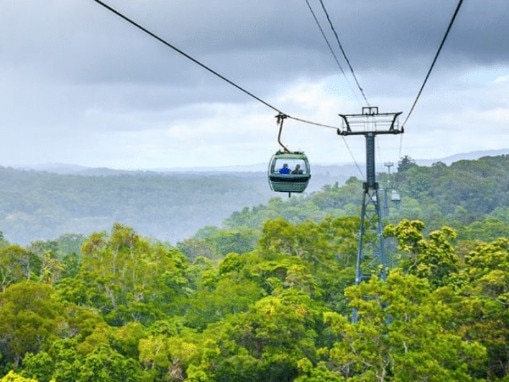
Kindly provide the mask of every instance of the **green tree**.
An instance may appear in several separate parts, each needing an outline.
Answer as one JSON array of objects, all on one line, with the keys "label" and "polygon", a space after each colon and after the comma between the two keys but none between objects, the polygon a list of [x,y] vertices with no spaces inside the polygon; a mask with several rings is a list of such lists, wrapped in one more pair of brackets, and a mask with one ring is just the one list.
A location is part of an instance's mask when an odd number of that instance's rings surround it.
[{"label": "green tree", "polygon": [[488,363],[479,376],[490,379],[505,378],[509,375],[509,355],[507,347],[509,340],[509,314],[507,308],[509,304],[509,239],[501,238],[489,243],[478,243],[474,249],[466,256],[465,261],[467,266],[461,274],[461,293],[466,297],[457,303],[457,310],[463,312],[457,323],[458,332],[464,332],[465,336],[481,343],[488,349]]},{"label": "green tree", "polygon": [[203,239],[189,238],[177,243],[177,248],[192,262],[201,257],[211,259],[217,259],[220,257],[213,245],[207,241]]},{"label": "green tree", "polygon": [[298,225],[294,225],[282,219],[269,220],[264,226],[262,238],[260,240],[259,247],[265,256],[272,256],[277,254],[281,254],[300,257],[312,263],[321,261],[323,258],[331,257],[333,252],[330,244],[325,238],[319,225],[312,221],[308,220]]},{"label": "green tree", "polygon": [[23,359],[23,375],[27,377],[33,378],[39,382],[49,382],[52,378],[54,371],[55,366],[53,360],[48,353],[44,351],[41,351],[36,354],[31,353],[27,353]]},{"label": "green tree", "polygon": [[[278,268],[278,264],[284,264],[284,257],[295,257],[303,261],[295,264],[310,273],[314,291],[319,294],[323,294],[324,300],[334,309],[340,309],[344,308],[345,301],[342,293],[345,286],[351,284],[354,277],[355,258],[359,219],[350,217],[340,218],[329,217],[318,223],[309,220],[294,225],[282,219],[268,220],[263,229],[263,234],[259,242],[259,252],[264,259],[275,262],[274,268]],[[289,282],[281,278],[281,282]],[[283,266],[279,272],[283,271]]]},{"label": "green tree", "polygon": [[25,280],[29,280],[36,279],[40,273],[41,263],[40,259],[32,253],[27,251],[18,245],[10,245],[0,249],[0,290],[3,291],[10,285]]},{"label": "green tree", "polygon": [[35,379],[29,378],[26,378],[18,374],[11,370],[4,376],[0,379],[0,382],[39,382]]},{"label": "green tree", "polygon": [[416,162],[410,156],[406,155],[401,158],[401,159],[398,163],[398,172],[404,172],[412,168],[417,166]]},{"label": "green tree", "polygon": [[449,380],[458,380],[467,381],[474,380],[470,374],[472,370],[483,366],[486,358],[486,349],[477,342],[463,339],[450,323],[454,319],[455,312],[443,299],[444,292],[440,289],[433,291],[426,279],[419,278],[413,275],[404,275],[401,271],[392,270],[384,282],[374,277],[368,282],[347,288],[345,292],[351,303],[351,307],[357,310],[359,319],[358,323],[351,323],[346,317],[336,313],[325,313],[325,320],[337,336],[337,340],[329,352],[329,363],[347,379],[380,381],[391,380],[403,381],[416,380],[440,381]]},{"label": "green tree", "polygon": [[61,333],[62,327],[65,326],[64,305],[58,301],[51,286],[32,282],[23,282],[9,286],[0,296],[0,342],[0,351],[5,357],[4,362],[12,362],[15,366],[19,366],[20,362],[26,353],[35,353],[48,347],[52,340],[57,338]]},{"label": "green tree", "polygon": [[460,259],[455,252],[454,246],[452,243],[456,237],[456,232],[452,229],[448,227],[442,227],[441,229],[431,232],[427,240],[422,232],[425,226],[423,222],[419,221],[411,221],[404,219],[396,225],[387,225],[384,231],[385,236],[396,237],[398,244],[398,248],[402,253],[400,266],[405,270],[420,277],[427,278],[433,286],[437,287],[447,285],[452,277],[459,271]]},{"label": "green tree", "polygon": [[[76,338],[67,338],[54,341],[48,352],[52,359],[54,364],[52,377],[57,381],[70,382],[79,381],[79,370],[84,358],[83,355],[78,353],[76,347],[79,338],[75,337]],[[28,373],[37,372],[37,369],[33,371],[30,367],[27,371]]]},{"label": "green tree", "polygon": [[187,324],[191,327],[201,329],[214,322],[220,321],[230,314],[235,314],[247,310],[249,305],[253,303],[263,295],[263,289],[258,279],[249,274],[248,263],[259,261],[257,254],[245,254],[229,253],[214,269],[206,265],[204,271],[196,282],[196,291],[190,296],[186,310],[185,316]]},{"label": "green tree", "polygon": [[499,238],[509,237],[509,222],[505,222],[497,219],[488,217],[482,221],[476,221],[467,226],[462,227],[458,229],[458,239],[463,240],[489,242],[493,241]]},{"label": "green tree", "polygon": [[122,381],[131,382],[137,382],[141,380],[144,374],[136,360],[124,357],[114,350],[108,345],[103,345],[96,348],[90,353],[86,357],[80,366],[78,373],[78,381],[82,381],[115,382]]},{"label": "green tree", "polygon": [[177,308],[180,300],[185,296],[188,283],[184,273],[189,263],[180,251],[157,243],[151,244],[128,227],[116,223],[109,237],[105,233],[93,234],[83,246],[81,268],[76,278],[62,283],[59,287],[62,295],[70,301],[99,308],[111,325],[121,326],[133,320],[147,324],[161,318],[165,313]]},{"label": "green tree", "polygon": [[314,359],[316,355],[315,342],[317,334],[315,330],[315,321],[317,317],[317,312],[309,296],[296,290],[286,290],[277,295],[264,297],[251,305],[248,311],[232,316],[227,320],[210,326],[204,333],[218,344],[220,352],[216,355],[211,354],[207,365],[214,365],[213,369],[200,369],[215,380],[224,381],[232,380],[239,381],[291,381],[298,375],[298,360],[307,357]]}]

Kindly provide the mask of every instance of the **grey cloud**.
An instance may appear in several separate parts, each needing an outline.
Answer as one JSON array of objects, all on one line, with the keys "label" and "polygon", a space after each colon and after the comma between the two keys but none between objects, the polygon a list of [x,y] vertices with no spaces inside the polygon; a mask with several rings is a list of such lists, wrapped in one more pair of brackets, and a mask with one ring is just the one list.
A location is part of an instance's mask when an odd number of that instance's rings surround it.
[{"label": "grey cloud", "polygon": [[[68,143],[70,153],[74,134],[110,128],[112,138],[115,131],[133,131],[153,128],[171,118],[192,124],[197,114],[206,118],[204,104],[226,103],[243,108],[257,102],[135,28],[91,0],[49,0],[42,2],[21,0],[4,2],[0,7],[0,76],[4,91],[0,98],[0,128],[15,127],[20,131],[37,131],[42,125],[52,141],[60,136]],[[348,84],[337,67],[316,26],[304,0],[160,0],[142,1],[104,0],[110,5],[234,82],[278,107],[277,97],[299,81],[314,83],[329,81],[335,95],[353,98],[351,76]],[[345,49],[369,99],[375,104],[407,111],[427,71],[456,5],[457,0],[389,0],[324,0]],[[440,99],[471,85],[461,78],[471,72],[475,76],[482,69],[509,66],[509,2],[505,0],[475,1],[465,1],[437,64],[413,121],[432,112],[442,112]],[[309,0],[334,46],[335,41],[317,0]],[[338,101],[337,109],[329,112],[353,112]],[[464,101],[473,102],[476,96],[465,95]],[[486,92],[485,103],[496,97]],[[269,123],[273,122],[272,111],[267,110]],[[346,73],[348,68],[336,49]],[[100,147],[107,147],[110,142],[103,141]],[[20,142],[26,134],[18,133]],[[91,121],[91,110],[94,118],[105,118]]]},{"label": "grey cloud", "polygon": [[[177,1],[126,2],[111,0],[109,4],[220,73],[247,86],[253,83],[288,82],[296,76],[314,77],[339,72],[310,14],[304,1],[285,0],[256,2],[244,0],[202,1],[195,0]],[[212,86],[216,84],[203,69],[136,29],[94,2],[68,2],[53,0],[43,4],[23,2],[8,6],[7,13],[0,17],[4,58],[14,65],[24,65],[53,77],[82,82],[140,82],[191,85],[206,81]],[[324,1],[346,51],[358,72],[383,70],[411,74],[419,63],[426,69],[437,48],[457,1],[344,1]],[[465,2],[440,59],[440,65],[450,67],[459,63],[486,64],[509,61],[509,44],[503,36],[509,35],[509,3],[504,0],[493,0],[489,2]],[[317,1],[310,1],[343,65],[347,69]]]}]

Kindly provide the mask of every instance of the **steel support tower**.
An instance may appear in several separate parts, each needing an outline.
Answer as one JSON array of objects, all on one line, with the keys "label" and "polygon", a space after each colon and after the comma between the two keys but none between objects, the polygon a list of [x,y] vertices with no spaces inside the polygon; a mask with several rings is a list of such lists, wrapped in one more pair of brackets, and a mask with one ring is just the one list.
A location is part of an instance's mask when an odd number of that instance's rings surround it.
[{"label": "steel support tower", "polygon": [[[399,127],[398,118],[401,112],[393,113],[378,113],[378,107],[362,107],[362,114],[338,114],[342,119],[342,129],[338,129],[337,133],[342,136],[359,135],[365,136],[366,144],[366,180],[363,184],[363,193],[361,211],[355,281],[356,285],[374,273],[380,275],[381,279],[385,280],[388,265],[384,245],[382,215],[380,204],[379,186],[376,180],[375,149],[375,139],[378,134],[402,134],[404,129]],[[353,311],[352,321],[357,323],[357,312]]]}]

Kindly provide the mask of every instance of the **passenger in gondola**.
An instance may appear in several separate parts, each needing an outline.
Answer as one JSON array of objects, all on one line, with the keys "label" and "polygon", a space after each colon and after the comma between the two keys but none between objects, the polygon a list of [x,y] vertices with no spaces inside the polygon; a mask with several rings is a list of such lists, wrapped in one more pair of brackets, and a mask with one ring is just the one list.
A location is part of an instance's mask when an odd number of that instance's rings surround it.
[{"label": "passenger in gondola", "polygon": [[290,174],[290,168],[289,168],[287,163],[284,163],[282,168],[279,171],[280,174]]},{"label": "passenger in gondola", "polygon": [[301,169],[299,164],[297,164],[294,170],[292,170],[291,174],[303,174],[303,170]]}]

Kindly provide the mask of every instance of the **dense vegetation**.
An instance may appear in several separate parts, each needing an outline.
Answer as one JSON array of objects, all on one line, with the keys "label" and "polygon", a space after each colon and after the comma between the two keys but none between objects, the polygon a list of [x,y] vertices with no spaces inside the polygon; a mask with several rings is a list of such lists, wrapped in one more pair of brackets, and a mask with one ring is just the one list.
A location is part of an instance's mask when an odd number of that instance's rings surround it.
[{"label": "dense vegetation", "polygon": [[[374,274],[369,281],[353,286],[359,219],[360,181],[352,178],[344,186],[332,185],[308,196],[288,199],[273,198],[267,205],[248,207],[231,215],[221,227],[208,226],[175,246],[139,235],[133,228],[116,223],[109,232],[97,232],[87,236],[67,234],[54,241],[35,241],[24,247],[2,240],[0,248],[0,381],[418,381],[501,381],[509,379],[509,197],[508,156],[427,167],[416,166],[411,160],[402,161],[398,173],[380,176],[381,187],[398,189],[402,197],[399,205],[389,203],[384,235],[398,243],[391,254],[394,265],[383,282]],[[355,309],[360,320],[354,325],[350,319]]]},{"label": "dense vegetation", "polygon": [[127,172],[110,175],[77,175],[15,170],[8,168],[0,168],[0,223],[5,237],[14,242],[26,244],[34,240],[50,240],[68,232],[89,234],[99,230],[109,229],[116,220],[135,227],[137,231],[146,235],[173,242],[194,234],[197,229],[205,225],[217,225],[232,212],[245,206],[266,202],[270,195],[265,176],[259,172],[246,175],[234,174],[171,174],[144,172]]},{"label": "dense vegetation", "polygon": [[[382,209],[385,213],[387,222],[396,223],[402,219],[419,220],[426,222],[428,232],[446,225],[455,228],[462,238],[490,240],[508,232],[507,227],[509,220],[509,156],[485,157],[478,160],[462,160],[447,166],[439,161],[428,167],[418,166],[409,157],[403,157],[396,174],[381,173],[378,177]],[[259,229],[267,219],[281,216],[290,222],[297,223],[307,219],[318,221],[329,215],[338,216],[360,216],[362,181],[352,177],[342,187],[337,184],[322,187],[322,192],[315,192],[305,198],[293,198],[285,204],[280,198],[271,199],[267,205],[260,205],[235,212],[224,222],[224,228],[232,228],[242,226]],[[391,201],[392,190],[397,190],[401,197],[401,203]],[[490,229],[476,233],[476,227],[481,223],[490,225]]]},{"label": "dense vegetation", "polygon": [[[273,195],[269,188],[265,172],[198,172],[180,173],[117,171],[104,169],[80,171],[72,174],[61,174],[37,171],[20,170],[0,167],[0,229],[9,240],[21,244],[27,244],[35,240],[49,240],[70,232],[75,233],[90,234],[99,230],[108,230],[115,222],[120,221],[134,228],[141,234],[174,243],[193,234],[204,225],[218,225],[233,212],[244,207],[267,202]],[[309,190],[318,190],[333,179],[343,182],[346,177],[338,173],[342,168],[317,166]]]}]

